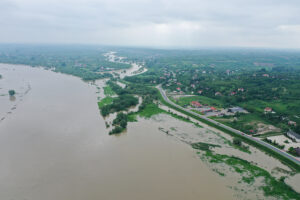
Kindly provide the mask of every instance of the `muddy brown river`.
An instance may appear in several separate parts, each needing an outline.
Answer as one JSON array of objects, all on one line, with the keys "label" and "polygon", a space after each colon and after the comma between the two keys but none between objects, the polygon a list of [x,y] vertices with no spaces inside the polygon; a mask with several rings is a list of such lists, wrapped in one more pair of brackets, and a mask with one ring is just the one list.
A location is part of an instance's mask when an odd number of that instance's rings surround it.
[{"label": "muddy brown river", "polygon": [[[205,165],[201,161],[189,146],[174,139],[159,131],[160,122],[154,119],[149,120],[139,119],[139,123],[129,123],[127,132],[118,136],[109,136],[103,119],[100,115],[97,105],[97,96],[95,86],[80,80],[79,78],[27,66],[0,64],[0,73],[3,77],[0,82],[0,200],[7,200],[142,200],[166,200],[233,199],[232,192],[226,187],[227,183]],[[7,94],[8,89],[14,89],[17,93],[14,98],[10,98]],[[176,119],[172,119],[172,123],[176,123]]]}]

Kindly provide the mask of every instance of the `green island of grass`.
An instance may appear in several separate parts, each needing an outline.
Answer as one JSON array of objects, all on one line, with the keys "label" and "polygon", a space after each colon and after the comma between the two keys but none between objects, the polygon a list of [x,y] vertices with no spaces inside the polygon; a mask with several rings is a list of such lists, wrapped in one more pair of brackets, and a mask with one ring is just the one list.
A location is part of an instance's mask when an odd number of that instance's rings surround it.
[{"label": "green island of grass", "polygon": [[111,97],[107,97],[103,98],[99,103],[98,101],[98,105],[99,109],[100,109],[105,106],[111,104],[113,102],[113,98]]}]

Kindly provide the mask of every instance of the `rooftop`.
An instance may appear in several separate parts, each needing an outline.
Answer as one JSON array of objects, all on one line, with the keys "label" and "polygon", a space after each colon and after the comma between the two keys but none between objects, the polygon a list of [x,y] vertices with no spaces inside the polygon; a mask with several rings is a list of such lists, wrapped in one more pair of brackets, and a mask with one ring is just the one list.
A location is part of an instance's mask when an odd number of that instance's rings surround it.
[{"label": "rooftop", "polygon": [[291,130],[290,130],[286,133],[290,135],[291,135],[300,140],[300,134],[297,133]]}]

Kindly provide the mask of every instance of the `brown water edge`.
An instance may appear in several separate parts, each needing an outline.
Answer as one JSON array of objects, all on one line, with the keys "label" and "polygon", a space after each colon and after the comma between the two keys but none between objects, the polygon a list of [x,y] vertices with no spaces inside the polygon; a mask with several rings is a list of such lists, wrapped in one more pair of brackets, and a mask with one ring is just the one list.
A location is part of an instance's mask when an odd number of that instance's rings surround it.
[{"label": "brown water edge", "polygon": [[[189,146],[177,141],[162,133],[158,129],[160,122],[153,120],[144,120],[140,119],[138,123],[129,123],[127,133],[117,137],[109,136],[97,106],[97,91],[94,85],[85,83],[78,78],[45,70],[23,66],[0,64],[0,72],[4,79],[0,80],[1,88],[9,78],[11,83],[17,83],[20,79],[31,86],[31,90],[25,95],[25,92],[20,92],[22,101],[18,103],[17,108],[0,123],[0,199],[61,200],[68,200],[131,199],[228,199],[233,199],[231,192],[225,187],[226,183],[208,169],[195,155]],[[11,109],[10,104],[1,104],[1,110]],[[10,100],[1,98],[1,102]],[[16,86],[9,83],[7,87]]]}]

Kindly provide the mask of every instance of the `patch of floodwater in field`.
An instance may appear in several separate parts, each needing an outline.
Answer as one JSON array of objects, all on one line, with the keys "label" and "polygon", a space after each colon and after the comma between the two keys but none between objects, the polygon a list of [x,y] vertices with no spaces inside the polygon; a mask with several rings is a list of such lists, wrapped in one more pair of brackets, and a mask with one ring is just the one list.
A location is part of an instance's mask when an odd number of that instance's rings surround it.
[{"label": "patch of floodwater in field", "polygon": [[[30,83],[22,78],[17,78],[21,76],[21,74],[26,73],[26,71],[21,71],[17,70],[13,67],[9,67],[6,65],[0,64],[2,78],[0,80],[0,123],[17,109],[18,105],[22,102],[26,95],[30,92],[31,88]],[[13,97],[8,95],[8,91],[12,89],[16,91],[16,93]]]},{"label": "patch of floodwater in field", "polygon": [[[232,144],[233,137],[218,130],[202,123],[189,117],[192,122],[200,125],[204,128],[200,128],[190,123],[186,123],[182,121],[179,121],[175,124],[170,123],[170,120],[162,119],[160,121],[161,127],[161,131],[182,141],[188,144],[200,142],[205,143],[219,145],[220,147],[214,148],[214,152],[218,154],[237,157],[247,161],[269,172],[270,174],[278,179],[283,176],[288,178],[287,179],[286,183],[293,187],[297,191],[299,191],[299,185],[300,179],[299,174],[294,174],[289,167],[283,164],[278,160],[272,157],[252,146],[249,146],[249,150],[251,154],[242,151],[237,148],[234,148]],[[235,190],[238,198],[258,199],[257,198],[265,199],[263,191],[257,189],[264,184],[258,177],[254,184],[249,185],[240,181],[244,176],[234,171],[228,166],[223,163],[220,164],[207,162],[208,166],[213,170],[225,174],[227,180],[231,183],[231,187]],[[160,108],[164,110],[183,117],[187,118],[188,116],[163,105],[159,105]],[[268,197],[268,199],[272,199],[274,197]]]},{"label": "patch of floodwater in field", "polygon": [[121,87],[124,89],[126,86],[127,85],[121,82],[117,81],[116,83]]},{"label": "patch of floodwater in field", "polygon": [[[188,145],[172,139],[158,129],[161,125],[159,121],[139,119],[139,123],[129,123],[127,132],[119,137],[109,136],[103,119],[100,115],[97,105],[97,97],[102,96],[103,88],[98,94],[95,85],[86,83],[75,77],[41,69],[18,65],[12,65],[0,64],[0,73],[4,78],[0,80],[1,88],[6,84],[9,88],[13,86],[17,93],[24,94],[25,89],[20,91],[17,82],[23,80],[20,85],[25,86],[30,83],[31,90],[25,95],[12,114],[0,124],[0,199],[61,200],[88,200],[145,199],[158,199],[162,200],[175,199],[232,199],[231,191],[225,187],[226,183],[215,174],[210,171],[196,156]],[[5,111],[12,105],[7,97],[1,100],[0,109]],[[9,75],[6,69],[14,69],[18,76]],[[3,83],[9,79],[10,83]],[[16,101],[20,98],[16,95]]]},{"label": "patch of floodwater in field", "polygon": [[96,93],[97,99],[98,101],[103,98],[105,98],[105,96],[103,88],[106,84],[107,80],[110,80],[108,79],[101,79],[90,83],[91,84],[95,86],[96,86]]},{"label": "patch of floodwater in field", "polygon": [[142,97],[138,96],[134,96],[137,98],[138,98],[138,104],[129,108],[126,113],[132,112],[136,112],[140,109],[139,108],[143,101],[142,102]]},{"label": "patch of floodwater in field", "polygon": [[287,183],[292,186],[294,190],[296,190],[299,194],[300,192],[300,183],[299,185],[300,181],[300,173],[299,173],[294,176],[289,177],[284,181]]},{"label": "patch of floodwater in field", "polygon": [[[106,125],[110,125],[107,127],[107,131],[110,132],[114,127],[112,126],[113,122],[113,121],[116,117],[117,116],[117,112],[113,112],[115,113],[110,113],[108,116],[104,117],[104,118]],[[124,111],[124,113],[136,112],[139,110],[139,107],[142,103],[142,97],[135,96],[137,97],[139,101],[137,105],[135,106],[130,107],[127,111]]]},{"label": "patch of floodwater in field", "polygon": [[[222,148],[216,148],[215,150],[217,153],[236,156],[241,157],[246,160],[256,163],[260,166],[270,171],[277,167],[281,168],[285,170],[290,171],[290,169],[285,165],[284,165],[278,160],[262,152],[256,148],[249,146],[249,150],[251,151],[251,154],[246,153],[234,148],[230,145],[228,143],[223,141],[232,141],[232,137],[214,128],[210,127],[205,124],[198,121],[190,117],[189,118],[192,122],[197,123],[203,127],[202,131],[195,133],[191,133],[187,135],[182,136],[184,140],[190,143],[200,142],[216,144],[222,145]],[[177,111],[171,108],[167,107],[163,105],[158,106],[163,109],[184,117],[188,117],[188,116]]]},{"label": "patch of floodwater in field", "polygon": [[[114,71],[114,73],[118,73],[121,79],[122,79],[126,76],[131,76],[141,74],[147,71],[147,69],[142,66],[135,63],[132,63],[131,66],[131,68],[122,70],[118,70]],[[141,72],[142,67],[143,69]]]}]

